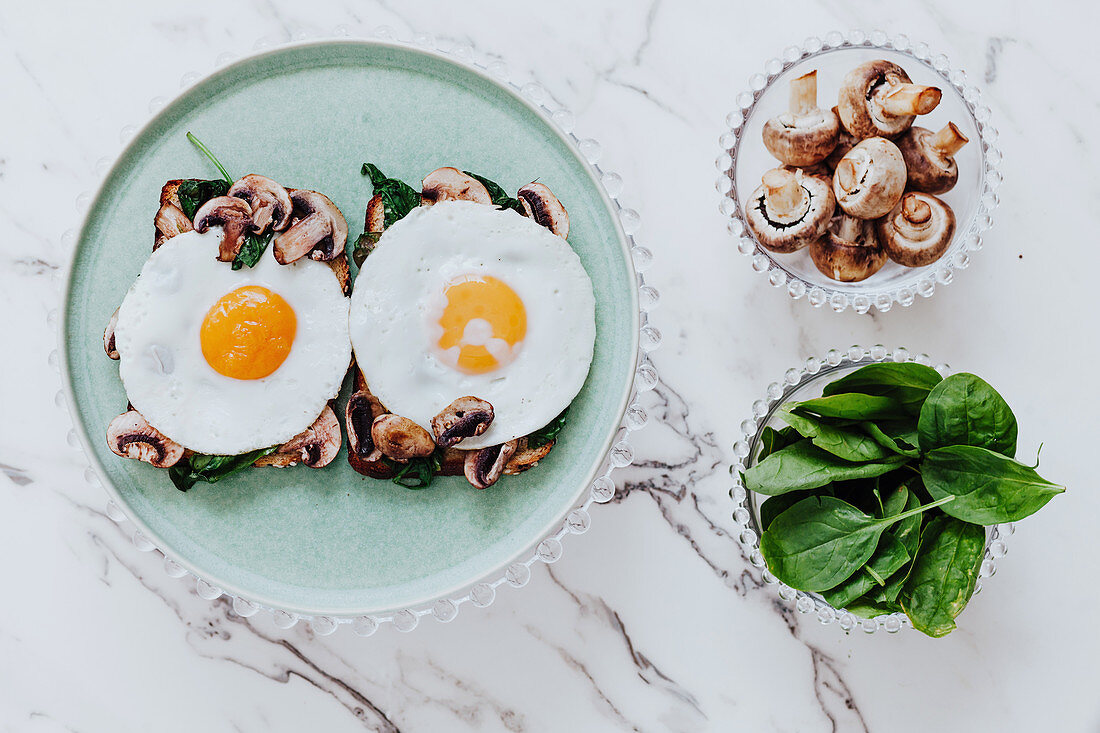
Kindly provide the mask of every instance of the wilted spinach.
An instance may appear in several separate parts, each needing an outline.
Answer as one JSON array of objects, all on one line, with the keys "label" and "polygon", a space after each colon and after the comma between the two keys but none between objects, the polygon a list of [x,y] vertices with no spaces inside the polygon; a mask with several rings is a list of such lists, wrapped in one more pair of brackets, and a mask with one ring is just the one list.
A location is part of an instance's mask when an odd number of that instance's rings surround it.
[{"label": "wilted spinach", "polygon": [[392,478],[393,482],[405,488],[412,489],[420,489],[429,487],[442,466],[442,449],[436,449],[430,456],[412,458],[405,462],[399,462],[383,457],[382,461],[394,471]]},{"label": "wilted spinach", "polygon": [[198,482],[214,483],[228,476],[252,465],[255,461],[276,451],[279,446],[267,448],[236,455],[211,455],[194,453],[184,458],[168,469],[169,476],[176,488],[185,492]]},{"label": "wilted spinach", "polygon": [[820,594],[825,601],[865,618],[897,611],[907,612],[915,628],[933,636],[947,634],[971,595],[985,545],[985,525],[1018,520],[1037,511],[1065,488],[1040,477],[1034,468],[1015,461],[1017,424],[1010,408],[991,386],[971,374],[958,374],[943,380],[935,370],[919,364],[882,363],[865,366],[826,386],[823,397],[785,405],[778,414],[788,427],[762,430],[756,462],[741,474],[746,488],[769,497],[759,506],[761,551],[772,573],[789,586]]},{"label": "wilted spinach", "polygon": [[216,197],[226,195],[231,183],[221,179],[204,180],[196,179],[184,179],[177,188],[176,193],[179,200],[181,209],[189,220],[193,220],[198,209],[209,200]]},{"label": "wilted spinach", "polygon": [[555,440],[557,436],[563,428],[566,422],[566,416],[567,410],[565,410],[547,425],[540,429],[533,432],[527,436],[528,446],[532,448],[539,448]]},{"label": "wilted spinach", "polygon": [[502,187],[493,181],[470,171],[462,171],[467,175],[471,176],[483,184],[487,190],[494,205],[501,209],[510,209],[515,211],[522,215],[526,215],[525,210],[519,200],[508,196]]}]

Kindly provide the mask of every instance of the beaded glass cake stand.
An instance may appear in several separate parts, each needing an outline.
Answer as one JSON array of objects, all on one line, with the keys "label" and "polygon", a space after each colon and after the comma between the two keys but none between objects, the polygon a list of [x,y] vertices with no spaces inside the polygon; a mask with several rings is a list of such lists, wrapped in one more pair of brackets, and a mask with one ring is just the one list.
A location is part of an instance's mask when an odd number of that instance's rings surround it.
[{"label": "beaded glass cake stand", "polygon": [[[202,564],[172,551],[173,544],[164,537],[176,537],[170,522],[161,522],[159,535],[148,520],[151,515],[142,509],[141,501],[150,498],[132,491],[124,495],[108,475],[98,432],[102,409],[89,395],[95,396],[95,389],[74,390],[74,379],[93,379],[73,373],[73,349],[90,350],[89,344],[103,327],[96,320],[106,305],[105,299],[79,282],[94,280],[95,268],[104,266],[88,256],[83,244],[95,236],[94,225],[86,225],[82,233],[68,232],[61,240],[62,249],[75,255],[74,264],[58,280],[62,290],[61,311],[51,313],[49,321],[59,329],[59,350],[50,354],[49,363],[62,373],[62,387],[57,396],[57,405],[69,407],[74,425],[67,438],[74,448],[83,449],[89,464],[84,474],[91,485],[103,485],[110,495],[106,511],[112,519],[127,527],[138,550],[162,552],[166,572],[174,577],[192,578],[198,594],[207,600],[228,596],[237,614],[248,617],[258,613],[269,614],[277,626],[287,628],[302,620],[307,621],[315,632],[322,635],[332,633],[340,626],[347,626],[360,635],[369,636],[382,626],[391,624],[400,631],[412,631],[425,616],[441,622],[452,621],[464,606],[484,607],[491,604],[501,586],[518,588],[528,584],[535,563],[554,563],[562,556],[564,540],[570,535],[588,531],[591,521],[590,508],[593,503],[608,502],[615,494],[614,471],[631,463],[634,458],[629,436],[646,425],[648,417],[638,398],[639,394],[654,389],[659,378],[647,354],[659,345],[662,335],[649,323],[648,312],[658,303],[658,294],[642,274],[652,262],[651,252],[634,241],[639,225],[639,214],[619,202],[623,179],[600,166],[601,148],[595,140],[579,137],[573,132],[574,116],[555,103],[550,95],[538,84],[511,76],[501,60],[477,52],[469,46],[425,35],[404,38],[387,28],[380,28],[368,39],[353,38],[345,29],[339,29],[323,38],[301,35],[279,41],[262,40],[255,46],[258,54],[238,61],[228,54],[218,57],[215,74],[203,81],[197,73],[184,75],[180,100],[153,99],[149,108],[154,117],[141,127],[124,127],[121,137],[124,149],[116,160],[105,159],[96,166],[97,175],[106,176],[100,194],[119,181],[115,171],[125,171],[136,155],[157,155],[180,137],[170,125],[186,111],[203,100],[198,90],[214,81],[214,93],[241,78],[249,82],[250,63],[283,64],[282,68],[309,76],[327,68],[361,68],[359,59],[366,55],[379,64],[383,75],[408,73],[405,62],[413,64],[419,77],[416,83],[435,84],[433,90],[459,98],[464,94],[475,104],[491,105],[499,103],[502,107],[487,107],[484,119],[494,119],[494,124],[517,125],[524,121],[540,131],[541,139],[549,140],[541,153],[532,149],[532,155],[542,154],[547,166],[558,166],[564,189],[573,188],[578,232],[587,229],[589,238],[574,245],[585,259],[584,251],[599,253],[589,266],[615,275],[609,282],[624,283],[608,296],[617,299],[604,309],[617,314],[605,334],[609,340],[601,341],[602,355],[597,354],[589,380],[599,398],[611,400],[599,413],[600,417],[587,424],[578,416],[573,437],[565,436],[561,446],[562,456],[568,456],[571,439],[577,456],[591,452],[592,459],[574,468],[563,457],[554,468],[550,458],[530,475],[544,469],[542,481],[551,481],[554,476],[576,476],[570,486],[549,486],[562,500],[528,520],[531,534],[520,537],[527,529],[510,536],[508,527],[501,530],[501,547],[515,547],[514,552],[472,567],[484,567],[476,577],[472,572],[465,581],[453,573],[434,591],[424,589],[421,577],[415,579],[421,586],[405,605],[383,605],[382,600],[372,605],[340,600],[353,597],[356,590],[333,586],[332,601],[301,600],[308,587],[291,602],[283,604],[271,600],[279,596],[265,591],[248,592],[234,579],[248,576],[223,574],[217,565],[210,565],[213,571],[205,572]],[[344,166],[350,154],[355,173],[335,178],[333,198],[348,214],[366,204],[358,175],[359,155],[371,153],[361,147],[346,151],[337,143],[328,150],[332,155],[331,165]],[[307,469],[289,469],[272,475],[270,479],[289,495],[301,488],[292,485],[295,470],[303,477],[315,475]],[[203,114],[219,114],[213,107],[221,103],[229,120],[238,108],[254,109],[254,101],[245,96],[235,107],[213,95],[214,104],[203,108]],[[104,202],[90,194],[82,194],[77,201],[81,214],[88,212],[87,222],[94,221]],[[352,556],[341,557],[332,552],[317,566],[324,572],[333,566],[350,567],[364,561]],[[144,225],[151,215],[138,201],[129,220],[114,222],[138,228],[134,221]],[[163,130],[171,130],[171,139],[163,145],[145,145],[146,154],[134,147]],[[97,311],[89,319],[88,328],[67,329],[87,307]],[[331,473],[321,477],[318,471],[317,481],[331,486],[334,475],[342,481],[359,480],[356,474]],[[442,163],[429,166],[419,159],[407,158],[404,163],[422,175]],[[157,189],[167,176],[163,175],[171,166],[163,166],[147,176]],[[315,161],[293,173],[295,181],[315,175]],[[593,396],[587,409],[580,400],[577,415],[594,414],[600,402]],[[498,146],[486,154],[481,147],[468,154],[475,157],[480,149],[487,165],[493,163]],[[363,85],[386,82],[372,76],[360,75],[353,82]],[[97,385],[104,391],[115,393],[121,388],[116,380]],[[601,360],[619,365],[609,372],[599,366]],[[506,108],[511,116],[495,116],[495,110]],[[395,100],[395,105],[412,103],[407,97]],[[90,418],[86,411],[90,405],[99,411]],[[347,495],[352,502],[356,495],[349,484]],[[355,119],[343,119],[339,124],[355,125]],[[74,299],[70,297],[73,292],[91,296]],[[500,498],[501,504],[519,501],[511,498]],[[345,499],[342,484],[338,496],[329,498]],[[181,174],[192,173],[192,168],[177,169]],[[297,593],[293,582],[282,585]],[[508,160],[497,160],[497,166],[506,167]],[[113,399],[122,399],[120,407],[126,404],[119,392]],[[599,328],[600,319],[610,317],[605,314],[596,316]],[[298,577],[305,575],[302,567],[297,567]],[[169,486],[156,489],[171,492],[175,491]],[[262,552],[252,549],[253,556],[263,556]],[[146,175],[146,171],[138,170],[133,175]],[[248,141],[262,146],[266,141]],[[615,353],[615,362],[605,360]],[[241,478],[241,488],[250,479]],[[302,478],[300,482],[311,482],[313,478]],[[208,129],[225,129],[209,124]],[[324,63],[319,67],[315,64],[316,58]],[[134,244],[134,258],[140,249]],[[342,114],[345,105],[335,108]],[[326,182],[319,181],[313,185],[320,187]],[[94,370],[101,367],[88,361]],[[398,561],[412,554],[405,552]],[[125,291],[126,281],[117,295]],[[577,199],[583,195],[584,206]],[[137,500],[127,502],[122,496]],[[176,500],[173,493],[166,499]],[[435,156],[448,152],[435,151]],[[373,124],[382,124],[374,117]],[[276,159],[273,164],[285,163]]]},{"label": "beaded glass cake stand", "polygon": [[[781,428],[786,425],[778,416],[779,408],[791,401],[819,398],[825,385],[867,364],[885,362],[914,362],[932,366],[945,376],[951,372],[946,364],[936,364],[925,354],[912,355],[906,348],[888,349],[880,344],[868,348],[853,346],[845,351],[831,350],[822,358],[810,357],[801,366],[788,369],[781,380],[768,385],[765,396],[752,404],[752,415],[740,424],[742,436],[734,445],[735,464],[730,471],[735,482],[729,493],[735,504],[733,517],[739,528],[738,541],[764,583],[775,588],[781,600],[794,605],[801,614],[814,614],[822,624],[836,624],[846,632],[857,628],[869,634],[881,629],[894,634],[910,623],[904,613],[895,613],[868,619],[858,617],[844,609],[834,608],[816,594],[794,589],[780,582],[768,569],[759,547],[760,527],[759,507],[765,498],[746,490],[740,479],[742,472],[753,465],[761,447],[761,435],[765,427]],[[1007,554],[1006,539],[1015,531],[1012,523],[987,527],[987,546],[974,593],[979,593],[984,580],[996,573],[996,562]]]},{"label": "beaded glass cake stand", "polygon": [[[992,213],[999,201],[997,192],[1002,180],[998,132],[991,124],[991,109],[981,102],[981,93],[962,70],[952,68],[946,56],[932,52],[925,43],[913,43],[906,35],[857,31],[808,38],[799,46],[788,46],[780,57],[767,60],[764,72],[751,76],[748,89],[736,97],[737,108],[726,117],[727,128],[718,141],[722,150],[716,161],[721,211],[740,252],[750,257],[753,269],[767,276],[770,285],[784,289],[794,299],[805,298],[814,308],[827,304],[838,313],[850,307],[864,314],[873,306],[882,313],[896,304],[910,306],[918,295],[931,298],[938,285],[945,285],[970,264],[970,255],[983,247],[983,235],[992,225]],[[779,164],[762,145],[762,129],[768,119],[787,110],[790,80],[818,69],[818,104],[823,108],[833,107],[843,75],[858,64],[881,57],[901,65],[915,82],[939,87],[944,92],[940,104],[932,113],[918,118],[917,125],[936,130],[952,121],[970,141],[956,154],[960,181],[942,197],[956,214],[957,228],[951,244],[940,260],[921,268],[909,268],[889,262],[878,272],[862,282],[844,283],[830,279],[817,270],[805,249],[791,254],[776,254],[760,246],[744,218],[748,198],[760,184],[763,173]]]}]

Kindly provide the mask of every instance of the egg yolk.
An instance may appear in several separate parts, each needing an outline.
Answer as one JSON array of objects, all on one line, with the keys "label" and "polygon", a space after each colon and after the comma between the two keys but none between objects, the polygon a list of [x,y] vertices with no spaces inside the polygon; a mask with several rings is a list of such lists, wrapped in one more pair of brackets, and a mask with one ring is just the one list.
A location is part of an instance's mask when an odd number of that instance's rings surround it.
[{"label": "egg yolk", "polygon": [[437,345],[449,357],[445,360],[460,371],[471,374],[480,374],[492,371],[511,361],[516,352],[515,348],[525,337],[527,326],[526,312],[522,300],[507,284],[493,277],[469,275],[452,282],[445,290],[446,304],[439,322],[442,332]]},{"label": "egg yolk", "polygon": [[262,286],[251,285],[237,288],[220,298],[205,316],[200,329],[200,339],[203,356],[214,370],[227,377],[243,380],[261,379],[274,373],[289,355],[296,334],[297,320],[294,311],[281,296]]}]

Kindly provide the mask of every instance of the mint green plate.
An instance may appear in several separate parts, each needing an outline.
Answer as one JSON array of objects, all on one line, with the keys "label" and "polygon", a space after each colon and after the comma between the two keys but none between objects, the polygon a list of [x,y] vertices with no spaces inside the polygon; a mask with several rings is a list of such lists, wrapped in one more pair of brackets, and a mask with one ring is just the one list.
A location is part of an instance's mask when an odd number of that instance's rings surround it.
[{"label": "mint green plate", "polygon": [[[246,59],[217,72],[185,92],[146,125],[120,157],[95,197],[77,243],[62,316],[63,365],[78,433],[93,464],[112,497],[150,540],[193,573],[230,593],[267,606],[305,614],[358,615],[421,605],[484,579],[492,580],[559,526],[603,462],[631,391],[637,353],[638,313],[635,275],[613,205],[569,140],[514,91],[476,71],[429,52],[383,43],[337,42],[292,46]],[[370,185],[359,173],[363,161],[373,161],[389,174],[414,183],[438,166],[451,165],[491,177],[509,191],[537,178],[551,187],[570,211],[571,241],[595,285],[597,330],[595,357],[586,385],[573,404],[559,443],[540,467],[479,492],[459,477],[438,480],[429,490],[413,491],[358,475],[349,468],[344,452],[326,469],[259,469],[181,494],[163,471],[112,455],[103,438],[107,423],[127,406],[116,364],[103,354],[101,332],[150,252],[159,191],[166,179],[215,176],[216,172],[184,136],[191,130],[215,152],[234,176],[260,171],[289,186],[316,189],[329,195],[346,215],[353,237],[360,232]]]}]

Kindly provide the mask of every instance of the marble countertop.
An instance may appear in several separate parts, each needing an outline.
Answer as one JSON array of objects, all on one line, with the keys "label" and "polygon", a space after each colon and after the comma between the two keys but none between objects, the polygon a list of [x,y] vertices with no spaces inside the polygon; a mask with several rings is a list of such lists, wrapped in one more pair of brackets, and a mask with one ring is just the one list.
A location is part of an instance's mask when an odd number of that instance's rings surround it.
[{"label": "marble countertop", "polygon": [[[1098,82],[1091,70],[1096,7],[1075,3],[880,3],[864,0],[793,3],[780,20],[762,4],[697,0],[620,3],[567,0],[555,4],[274,2],[244,3],[0,3],[0,296],[9,343],[3,358],[0,434],[0,729],[15,731],[245,730],[498,731],[870,731],[1100,729],[1100,639],[1093,616],[1100,603],[1093,525],[1100,499],[1083,457],[1091,454],[1098,400],[1087,382],[1100,354],[1093,316],[1100,216],[1096,178]],[[54,303],[62,232],[78,224],[71,202],[96,183],[96,160],[119,151],[119,128],[147,119],[149,99],[174,95],[185,72],[209,72],[219,52],[248,53],[258,38],[346,27],[359,34],[383,25],[459,38],[533,76],[577,115],[578,130],[603,142],[606,162],[627,181],[623,200],[643,213],[640,241],[656,253],[651,278],[664,297],[653,319],[666,338],[653,358],[665,381],[648,399],[654,425],[639,435],[636,465],[626,470],[614,501],[593,509],[593,530],[572,539],[561,563],[537,567],[528,588],[502,591],[489,610],[469,609],[447,626],[427,620],[411,635],[387,627],[368,640],[345,632],[316,638],[304,624],[282,632],[265,616],[242,620],[224,599],[210,603],[164,573],[158,553],[142,554],[104,513],[105,495],[85,482],[81,457],[66,445],[67,417],[53,405],[58,381],[45,365],[55,337],[43,324]],[[961,617],[959,631],[937,642],[913,632],[849,635],[796,613],[755,581],[733,536],[728,472],[739,423],[766,385],[806,357],[855,343],[901,345],[988,377],[1021,418],[1021,456],[1043,444],[1043,474],[1070,486],[1045,511],[1019,524],[997,573]],[[944,51],[982,86],[1001,133],[1005,179],[994,227],[970,268],[929,299],[879,315],[838,314],[791,300],[753,271],[726,234],[714,187],[717,140],[735,95],[768,58],[809,35],[852,26],[900,31]]]}]

